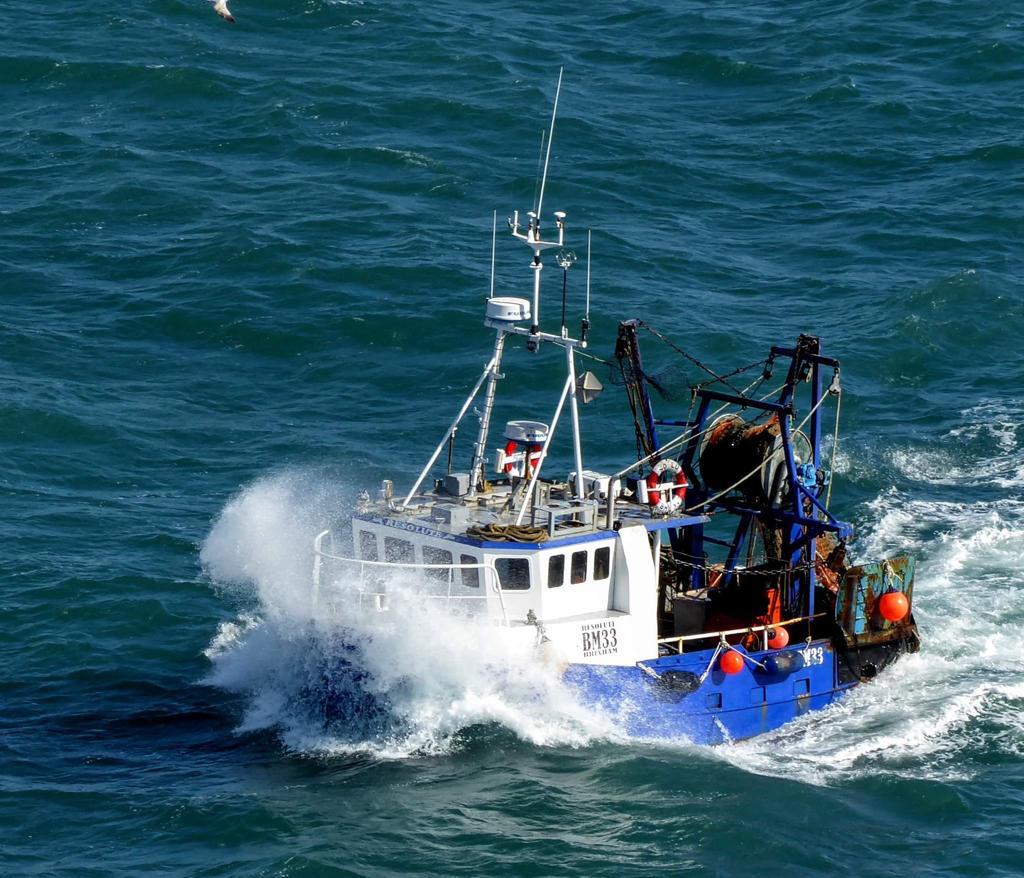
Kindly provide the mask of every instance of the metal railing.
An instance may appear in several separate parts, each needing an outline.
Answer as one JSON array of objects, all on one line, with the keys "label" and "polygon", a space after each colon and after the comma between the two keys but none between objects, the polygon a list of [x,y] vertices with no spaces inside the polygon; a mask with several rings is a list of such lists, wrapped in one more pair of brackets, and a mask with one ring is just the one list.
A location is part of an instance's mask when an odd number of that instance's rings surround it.
[{"label": "metal railing", "polygon": [[[369,578],[371,586],[378,586],[380,582],[371,575],[374,569],[398,571],[404,570],[418,572],[443,570],[447,572],[447,590],[443,593],[424,591],[416,592],[416,596],[430,601],[458,602],[487,601],[489,589],[496,594],[501,613],[501,622],[507,628],[510,624],[499,577],[492,561],[473,564],[421,564],[406,562],[376,561],[340,556],[322,549],[324,540],[332,535],[330,530],[323,530],[314,540],[313,589],[313,609],[319,605],[324,560],[350,565],[358,569],[359,584],[358,595],[361,604],[365,598],[372,598],[376,609],[382,611],[387,608],[388,591],[382,590],[369,590],[365,587]],[[483,572],[483,594],[467,594],[451,593],[455,582],[455,570],[471,570]],[[476,588],[464,585],[460,588]]]},{"label": "metal railing", "polygon": [[706,639],[715,639],[720,640],[725,637],[742,634],[751,634],[762,633],[763,650],[768,650],[768,631],[794,624],[824,617],[827,613],[819,613],[809,616],[804,616],[763,625],[677,636],[659,639],[657,645],[674,646],[678,654],[683,652],[683,643]]}]

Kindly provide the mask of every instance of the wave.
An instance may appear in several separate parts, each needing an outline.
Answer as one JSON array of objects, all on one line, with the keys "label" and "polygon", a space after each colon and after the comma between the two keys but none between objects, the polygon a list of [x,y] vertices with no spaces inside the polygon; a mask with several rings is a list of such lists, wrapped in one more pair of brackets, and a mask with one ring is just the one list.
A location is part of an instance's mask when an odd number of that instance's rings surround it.
[{"label": "wave", "polygon": [[1024,487],[1024,429],[1021,418],[1024,413],[1024,406],[1013,402],[987,400],[962,411],[963,424],[950,430],[942,437],[942,448],[898,448],[891,451],[891,463],[908,479],[938,485],[954,485],[964,487],[993,487],[1008,489]]},{"label": "wave", "polygon": [[212,579],[246,606],[235,619],[223,623],[205,653],[212,664],[206,683],[243,696],[245,706],[238,732],[274,730],[288,750],[309,755],[367,754],[375,758],[398,759],[457,750],[469,729],[484,725],[503,726],[524,741],[541,746],[580,746],[615,735],[610,719],[583,708],[561,682],[558,668],[536,657],[533,640],[465,616],[455,616],[416,599],[420,583],[395,579],[386,584],[392,604],[386,615],[361,602],[353,580],[337,579],[324,584],[330,595],[315,599],[312,588],[312,538],[332,516],[321,502],[309,503],[310,477],[293,474],[260,480],[228,503],[203,546],[201,559]]}]

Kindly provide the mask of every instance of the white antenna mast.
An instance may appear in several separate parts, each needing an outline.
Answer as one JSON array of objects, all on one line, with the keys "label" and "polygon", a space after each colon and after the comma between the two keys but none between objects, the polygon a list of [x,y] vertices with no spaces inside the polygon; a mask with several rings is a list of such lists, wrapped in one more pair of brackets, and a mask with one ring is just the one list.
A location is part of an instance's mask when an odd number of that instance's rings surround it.
[{"label": "white antenna mast", "polygon": [[547,141],[547,149],[536,212],[538,221],[542,214],[542,209],[544,193],[548,171],[552,143],[561,85],[564,68],[560,68],[553,108],[550,129]]},{"label": "white antenna mast", "polygon": [[[506,338],[510,336],[524,338],[527,351],[536,352],[542,342],[550,342],[564,350],[566,358],[566,383],[539,460],[534,468],[518,517],[520,523],[526,511],[559,416],[566,401],[570,403],[577,500],[586,499],[578,407],[578,396],[588,403],[600,388],[586,375],[578,383],[574,358],[576,350],[586,347],[586,334],[589,328],[590,286],[590,235],[588,231],[587,305],[580,340],[570,337],[565,322],[568,270],[577,261],[575,253],[564,250],[566,212],[554,211],[553,216],[556,233],[553,240],[544,240],[541,235],[541,215],[564,69],[560,67],[549,129],[543,133],[538,165],[543,161],[543,169],[535,193],[535,210],[528,211],[526,227],[520,226],[520,211],[516,210],[507,220],[513,238],[526,244],[532,252],[533,302],[525,298],[496,296],[496,245],[497,215],[495,210],[492,224],[491,276],[484,324],[496,330],[492,357],[447,433],[401,506],[406,509],[441,453],[445,443],[450,443],[459,424],[477,394],[487,383],[470,470],[467,496],[472,499],[482,490],[488,490],[484,472],[487,439],[492,418],[498,381],[502,378],[501,366]],[[541,273],[543,266],[542,254],[550,248],[559,248],[554,260],[563,270],[563,308],[560,334],[542,332],[539,325]]]},{"label": "white antenna mast", "polygon": [[[497,212],[495,208],[493,215],[492,236],[491,271],[490,274],[490,287],[489,298],[493,298],[495,290],[495,269],[496,247]],[[588,288],[588,296],[589,294],[589,286]]]},{"label": "white antenna mast", "polygon": [[541,134],[535,183],[535,187],[533,195],[532,210],[536,215],[537,207],[537,200],[540,188],[542,174],[544,166],[544,161],[547,131],[542,130]]},{"label": "white antenna mast", "polygon": [[541,258],[542,251],[550,247],[562,247],[564,242],[564,213],[558,211],[555,216],[558,233],[558,242],[542,240],[540,228],[543,200],[550,160],[553,135],[564,68],[560,68],[553,108],[536,208],[528,213],[528,221],[525,233],[520,230],[518,210],[509,219],[509,226],[514,236],[528,245],[535,252],[531,267],[533,271],[533,286],[532,321],[526,344],[527,350],[534,353],[538,348],[540,341],[540,279],[543,266]]},{"label": "white antenna mast", "polygon": [[586,297],[585,318],[589,320],[591,289],[591,230],[588,229],[587,264],[586,293]]},{"label": "white antenna mast", "polygon": [[588,228],[587,259],[586,294],[585,314],[582,321],[580,339],[581,347],[586,347],[590,324],[591,275],[591,236],[592,232]]}]

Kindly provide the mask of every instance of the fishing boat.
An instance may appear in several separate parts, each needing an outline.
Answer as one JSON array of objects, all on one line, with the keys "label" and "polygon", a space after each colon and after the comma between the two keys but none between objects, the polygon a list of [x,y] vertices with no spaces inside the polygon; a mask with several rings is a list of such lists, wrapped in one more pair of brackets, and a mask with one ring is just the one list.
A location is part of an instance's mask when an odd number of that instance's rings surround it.
[{"label": "fishing boat", "polygon": [[[772,346],[760,360],[721,376],[639,319],[623,320],[606,367],[625,391],[634,426],[638,454],[615,473],[585,467],[579,410],[604,390],[598,375],[579,367],[590,343],[590,233],[587,237],[586,306],[575,338],[566,324],[566,284],[576,258],[566,250],[566,213],[541,220],[561,76],[535,206],[523,218],[515,211],[507,222],[513,241],[528,248],[531,296],[495,296],[494,257],[483,322],[493,333],[493,346],[480,374],[409,490],[398,494],[388,479],[377,492],[363,491],[352,519],[351,552],[344,554],[331,530],[316,536],[312,583],[317,606],[334,613],[355,602],[365,611],[388,614],[398,601],[413,601],[493,627],[503,637],[529,643],[583,702],[612,716],[632,735],[717,744],[768,732],[810,711],[824,708],[920,644],[913,614],[914,559],[902,556],[853,565],[846,555],[853,528],[829,511],[841,399],[840,364],[815,337],[800,334],[792,344]],[[526,362],[544,347],[557,350],[562,390],[547,412],[525,411],[494,436],[494,404],[514,347]],[[659,379],[645,371],[640,341],[650,333],[710,375],[691,389],[689,412],[669,419],[654,415]],[[542,276],[551,259],[561,271],[561,322],[553,331],[541,328]],[[548,459],[560,427],[568,423],[572,471],[552,475]],[[459,429],[471,411],[479,422],[471,445],[458,447]],[[825,425],[835,415],[830,445]]]}]

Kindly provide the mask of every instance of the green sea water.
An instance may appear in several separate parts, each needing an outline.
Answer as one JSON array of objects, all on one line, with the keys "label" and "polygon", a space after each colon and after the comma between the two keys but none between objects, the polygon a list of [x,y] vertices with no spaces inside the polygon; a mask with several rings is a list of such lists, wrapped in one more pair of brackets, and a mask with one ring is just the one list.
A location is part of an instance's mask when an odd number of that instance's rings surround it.
[{"label": "green sea water", "polygon": [[[966,0],[536,5],[307,0],[236,0],[232,26],[201,0],[43,4],[9,0],[0,12],[0,494],[0,874],[16,876],[667,875],[1020,875],[1024,813],[1024,356],[1024,222],[1024,8]],[[357,492],[388,478],[408,487],[483,365],[491,342],[481,323],[489,281],[491,213],[531,207],[540,145],[561,66],[566,68],[545,205],[568,212],[568,238],[579,253],[593,228],[592,354],[610,355],[618,319],[641,317],[723,372],[809,331],[843,362],[843,430],[833,488],[835,510],[857,524],[856,556],[912,551],[920,558],[914,604],[924,648],[842,703],[769,736],[716,748],[629,740],[557,698],[520,697],[474,667],[475,641],[428,632],[373,655],[378,675],[403,670],[394,717],[359,713],[328,723],[316,707],[329,688],[330,644],[315,649],[287,619],[308,589],[312,535],[343,524]],[[561,383],[553,357],[511,353],[498,420],[549,414]],[[583,413],[588,467],[617,470],[633,453],[632,427],[621,391],[613,387]],[[498,292],[522,295],[530,282],[525,249],[498,241]],[[577,315],[584,291],[577,268],[568,296]],[[651,347],[652,365],[669,366],[670,351]],[[686,397],[659,413],[684,416]]]}]

